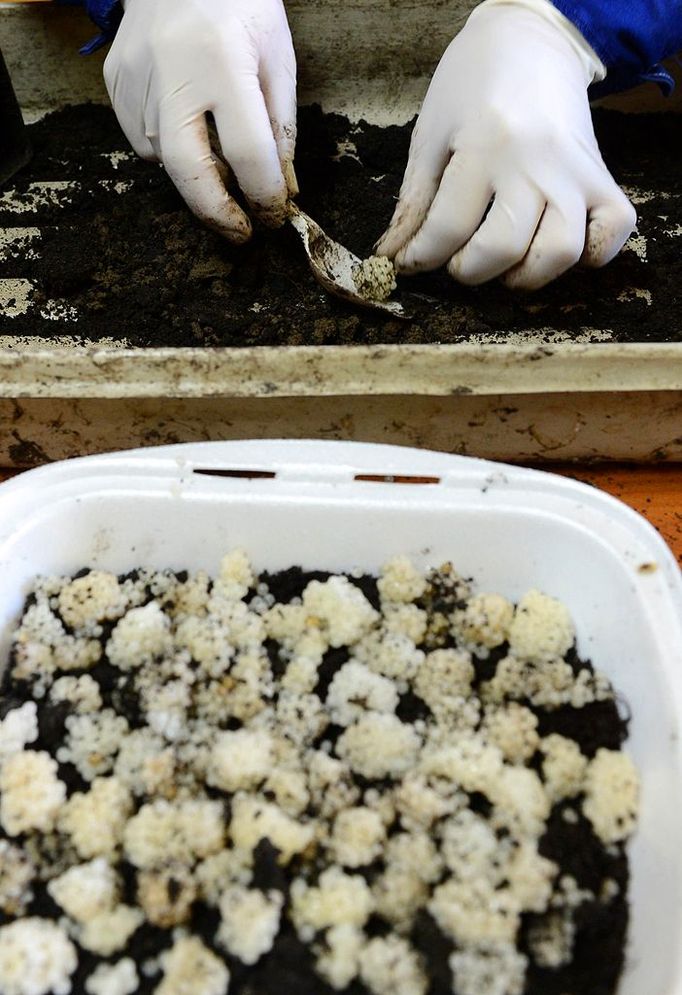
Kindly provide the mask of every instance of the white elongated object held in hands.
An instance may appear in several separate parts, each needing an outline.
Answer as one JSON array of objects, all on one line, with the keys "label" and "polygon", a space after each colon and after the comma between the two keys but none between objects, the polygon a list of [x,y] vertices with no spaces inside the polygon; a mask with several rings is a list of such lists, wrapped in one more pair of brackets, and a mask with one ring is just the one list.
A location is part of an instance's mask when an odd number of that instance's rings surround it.
[{"label": "white elongated object held in hands", "polygon": [[329,237],[312,218],[291,203],[289,220],[300,236],[309,259],[311,269],[318,282],[331,294],[361,307],[384,311],[401,318],[407,317],[401,303],[387,299],[396,286],[394,264],[385,257],[373,257],[363,260]]}]

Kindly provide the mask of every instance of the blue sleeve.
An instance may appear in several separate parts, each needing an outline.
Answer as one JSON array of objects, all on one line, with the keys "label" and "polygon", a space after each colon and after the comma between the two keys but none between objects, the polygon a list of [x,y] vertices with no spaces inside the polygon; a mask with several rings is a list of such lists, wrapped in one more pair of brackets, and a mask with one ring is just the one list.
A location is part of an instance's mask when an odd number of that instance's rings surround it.
[{"label": "blue sleeve", "polygon": [[82,54],[90,54],[103,46],[114,37],[122,16],[122,9],[118,0],[57,0],[60,4],[84,7],[91,19],[100,29],[100,33],[80,49]]},{"label": "blue sleeve", "polygon": [[573,22],[607,67],[608,73],[606,80],[594,88],[597,95],[623,90],[644,81],[657,82],[665,92],[671,92],[673,85],[672,77],[659,64],[661,60],[682,50],[682,0],[552,0],[554,6]]}]

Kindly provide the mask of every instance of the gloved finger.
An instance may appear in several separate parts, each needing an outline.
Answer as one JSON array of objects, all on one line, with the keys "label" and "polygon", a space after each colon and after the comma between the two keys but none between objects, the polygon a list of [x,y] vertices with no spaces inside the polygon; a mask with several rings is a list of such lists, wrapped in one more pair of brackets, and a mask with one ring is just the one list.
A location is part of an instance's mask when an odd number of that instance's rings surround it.
[{"label": "gloved finger", "polygon": [[121,108],[117,113],[117,117],[119,124],[135,153],[146,161],[157,162],[161,160],[157,148],[145,133],[144,123],[141,114],[138,121],[137,116],[133,119]]},{"label": "gloved finger", "polygon": [[554,203],[547,206],[527,253],[521,262],[506,272],[502,281],[511,289],[536,290],[550,282],[575,265],[580,259],[586,240],[586,207],[583,199],[578,195],[563,198],[561,205]]},{"label": "gloved finger", "polygon": [[227,190],[230,177],[230,172],[227,165],[219,156],[212,152],[211,156],[214,165],[219,175],[221,181]]},{"label": "gloved finger", "polygon": [[447,143],[437,140],[435,135],[429,135],[427,129],[418,121],[412,136],[408,162],[394,215],[387,229],[377,242],[375,248],[376,254],[394,258],[421,227],[436,195],[450,155]]},{"label": "gloved finger", "polygon": [[523,259],[527,252],[545,208],[545,197],[538,189],[527,185],[517,185],[496,192],[494,201],[484,222],[467,243],[453,256],[448,265],[448,271],[457,281],[469,285],[477,285],[499,276]]},{"label": "gloved finger", "polygon": [[230,81],[231,100],[215,105],[213,112],[223,154],[250,206],[263,223],[276,228],[286,221],[288,193],[276,144],[258,77],[248,72]]},{"label": "gloved finger", "polygon": [[585,248],[580,261],[583,265],[596,268],[604,266],[616,256],[636,227],[637,219],[636,210],[622,191],[616,188],[617,195],[593,207],[589,213]]},{"label": "gloved finger", "polygon": [[492,188],[482,172],[480,161],[456,152],[445,169],[438,189],[423,224],[414,236],[395,256],[395,266],[400,273],[415,273],[438,268],[454,255],[469,239],[480,225],[492,196]]},{"label": "gloved finger", "polygon": [[273,53],[261,66],[260,75],[261,88],[287,189],[290,197],[295,197],[299,191],[293,163],[295,151],[297,127],[296,70],[295,56],[292,48],[282,52]]},{"label": "gloved finger", "polygon": [[237,203],[229,195],[211,152],[206,123],[203,115],[179,123],[167,105],[163,105],[160,113],[159,128],[159,145],[160,157],[170,178],[191,210],[199,219],[231,241],[238,244],[245,242],[251,236],[251,223]]},{"label": "gloved finger", "polygon": [[106,87],[120,126],[135,153],[147,161],[154,161],[158,159],[152,144],[146,134],[143,107],[136,87],[131,87],[130,76],[120,71],[117,60],[113,60],[110,52],[104,64],[104,78]]}]

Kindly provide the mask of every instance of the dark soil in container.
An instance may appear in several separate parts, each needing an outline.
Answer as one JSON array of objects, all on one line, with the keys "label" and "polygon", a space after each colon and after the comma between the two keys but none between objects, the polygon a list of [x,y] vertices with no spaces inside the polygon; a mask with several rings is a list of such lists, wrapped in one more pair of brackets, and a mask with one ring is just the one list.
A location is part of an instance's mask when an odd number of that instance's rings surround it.
[{"label": "dark soil in container", "polygon": [[[224,346],[457,342],[473,338],[505,340],[505,333],[531,331],[550,340],[559,332],[569,339],[597,330],[618,341],[667,341],[680,339],[679,313],[682,302],[682,174],[679,167],[680,115],[626,115],[597,109],[595,119],[601,149],[613,174],[636,197],[640,239],[603,271],[573,271],[542,291],[530,295],[510,292],[496,282],[474,290],[458,286],[442,271],[399,282],[413,319],[404,322],[358,310],[328,297],[314,281],[295,232],[288,227],[276,232],[257,231],[249,245],[237,249],[206,229],[191,215],[161,168],[129,156],[114,165],[108,154],[129,148],[111,109],[87,104],[56,112],[30,128],[35,158],[14,180],[19,194],[38,181],[75,180],[80,186],[74,194],[57,194],[51,204],[19,215],[0,194],[0,227],[36,226],[42,232],[38,258],[27,258],[24,249],[0,261],[0,278],[25,278],[34,283],[33,305],[24,315],[0,318],[2,333],[49,338],[67,334],[97,340],[106,336],[140,346]],[[334,237],[362,256],[367,255],[391,217],[407,156],[411,127],[357,126],[313,107],[301,110],[297,168],[301,189],[300,204]],[[72,307],[71,320],[39,316],[48,300]]]}]

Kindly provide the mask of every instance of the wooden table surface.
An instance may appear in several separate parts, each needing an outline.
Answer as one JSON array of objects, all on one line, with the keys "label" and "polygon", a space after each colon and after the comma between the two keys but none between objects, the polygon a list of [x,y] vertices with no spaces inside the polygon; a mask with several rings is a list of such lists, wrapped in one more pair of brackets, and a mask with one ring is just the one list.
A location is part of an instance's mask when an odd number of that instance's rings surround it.
[{"label": "wooden table surface", "polygon": [[[678,560],[682,565],[682,464],[629,465],[613,464],[583,465],[575,464],[540,467],[552,470],[599,487],[620,499],[642,514],[656,527],[672,549]],[[0,469],[0,482],[18,471]]]},{"label": "wooden table surface", "polygon": [[618,498],[646,517],[658,530],[671,547],[678,561],[682,566],[682,464],[632,465],[607,464],[591,466],[572,465],[552,467],[556,471],[600,488]]}]

